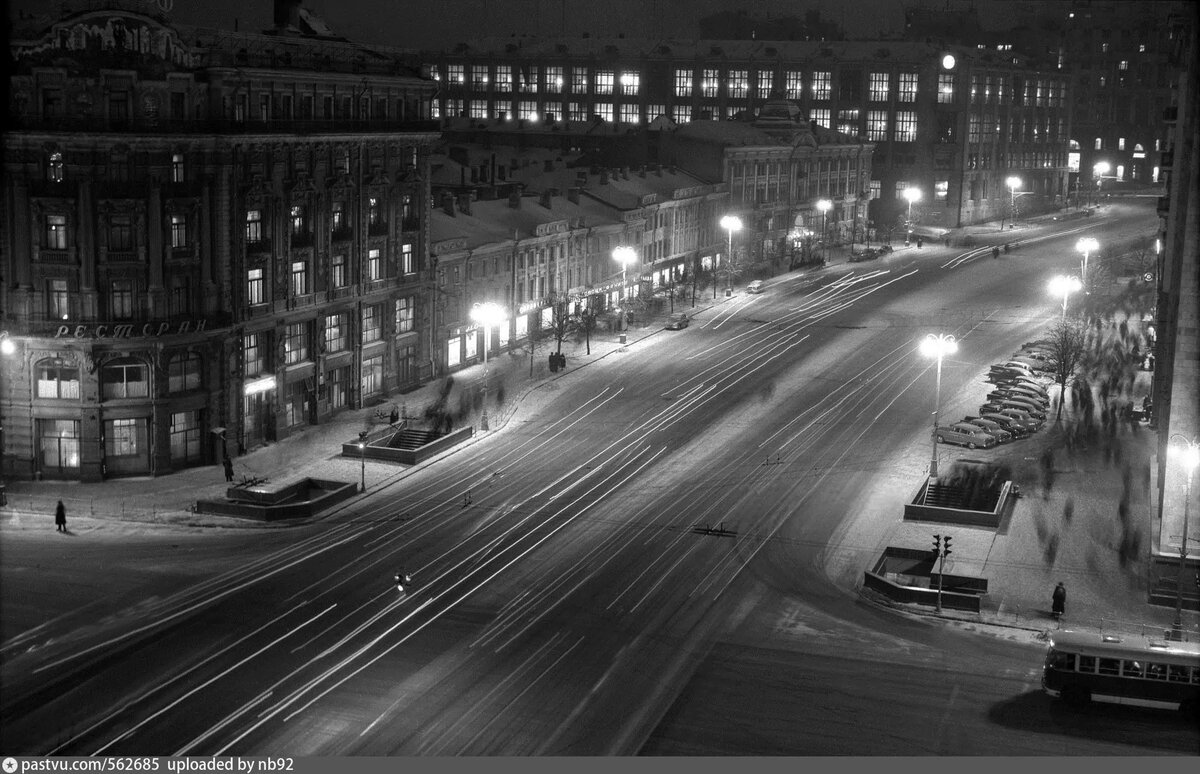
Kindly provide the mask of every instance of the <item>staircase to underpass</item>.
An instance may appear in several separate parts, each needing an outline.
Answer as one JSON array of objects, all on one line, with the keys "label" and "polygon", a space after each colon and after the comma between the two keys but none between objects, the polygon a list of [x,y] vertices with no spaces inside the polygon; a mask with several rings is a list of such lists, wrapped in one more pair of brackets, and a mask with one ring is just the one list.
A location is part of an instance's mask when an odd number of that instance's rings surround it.
[{"label": "staircase to underpass", "polygon": [[420,448],[437,439],[439,435],[436,431],[416,428],[404,428],[394,435],[388,445],[393,448],[412,450]]},{"label": "staircase to underpass", "polygon": [[961,487],[938,484],[931,484],[926,491],[923,504],[929,506],[952,508],[962,508],[965,501],[965,492]]}]

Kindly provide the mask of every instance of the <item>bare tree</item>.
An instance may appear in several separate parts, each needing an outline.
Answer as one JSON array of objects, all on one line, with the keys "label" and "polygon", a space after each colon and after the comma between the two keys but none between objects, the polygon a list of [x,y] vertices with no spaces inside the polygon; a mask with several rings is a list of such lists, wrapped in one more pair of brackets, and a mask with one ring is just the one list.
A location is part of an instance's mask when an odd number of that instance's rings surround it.
[{"label": "bare tree", "polygon": [[575,321],[569,313],[567,300],[556,300],[553,305],[553,310],[549,334],[554,338],[556,346],[556,354],[561,354],[562,342],[574,333]]},{"label": "bare tree", "polygon": [[579,314],[576,319],[575,326],[576,341],[581,334],[585,340],[586,350],[586,354],[590,356],[590,337],[597,325],[595,312],[585,308]]},{"label": "bare tree", "polygon": [[1085,332],[1083,326],[1076,320],[1060,320],[1051,330],[1047,338],[1049,344],[1048,361],[1053,368],[1055,378],[1060,387],[1060,397],[1056,420],[1061,419],[1062,409],[1065,402],[1065,389],[1068,381],[1072,380],[1085,354]]}]

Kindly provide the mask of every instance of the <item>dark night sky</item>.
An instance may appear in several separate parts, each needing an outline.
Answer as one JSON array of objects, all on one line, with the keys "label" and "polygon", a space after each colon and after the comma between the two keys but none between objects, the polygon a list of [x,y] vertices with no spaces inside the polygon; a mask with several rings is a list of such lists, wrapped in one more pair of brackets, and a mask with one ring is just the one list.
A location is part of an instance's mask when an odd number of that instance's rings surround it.
[{"label": "dark night sky", "polygon": [[[824,17],[843,25],[852,35],[875,37],[876,32],[898,34],[903,24],[904,6],[958,9],[978,5],[984,26],[1007,26],[1032,0],[807,0],[602,0],[305,0],[304,5],[325,19],[335,32],[356,41],[416,48],[440,48],[486,35],[509,35],[515,32],[552,36],[575,36],[587,32],[599,37],[623,33],[629,37],[696,37],[695,19],[725,9],[743,9],[757,16],[802,16],[809,7],[820,11]],[[272,25],[273,0],[175,0],[171,17],[185,23],[233,29],[235,19],[241,31],[261,31]],[[48,8],[47,0],[10,0],[10,13]]]}]

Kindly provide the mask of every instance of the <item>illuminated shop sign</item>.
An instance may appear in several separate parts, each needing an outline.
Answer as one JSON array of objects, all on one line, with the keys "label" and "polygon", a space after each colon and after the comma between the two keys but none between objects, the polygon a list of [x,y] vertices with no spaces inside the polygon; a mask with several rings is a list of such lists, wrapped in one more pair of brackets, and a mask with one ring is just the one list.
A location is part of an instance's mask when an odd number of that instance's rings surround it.
[{"label": "illuminated shop sign", "polygon": [[275,389],[276,385],[276,380],[274,376],[267,376],[256,380],[245,383],[243,390],[244,395],[248,396]]},{"label": "illuminated shop sign", "polygon": [[207,319],[176,323],[149,323],[139,326],[133,324],[69,325],[59,325],[53,338],[100,339],[123,339],[143,337],[156,337],[171,334],[182,334],[203,332],[206,328]]}]

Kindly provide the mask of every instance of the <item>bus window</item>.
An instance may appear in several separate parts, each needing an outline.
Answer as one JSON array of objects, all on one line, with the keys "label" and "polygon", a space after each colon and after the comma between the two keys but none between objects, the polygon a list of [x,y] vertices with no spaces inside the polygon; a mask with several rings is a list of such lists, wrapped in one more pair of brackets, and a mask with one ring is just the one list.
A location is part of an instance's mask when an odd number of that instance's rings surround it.
[{"label": "bus window", "polygon": [[1103,675],[1119,675],[1120,669],[1120,659],[1102,658],[1099,661],[1099,673]]},{"label": "bus window", "polygon": [[1096,669],[1096,657],[1092,656],[1080,655],[1078,657],[1078,671],[1086,673],[1095,673]]},{"label": "bus window", "polygon": [[1144,676],[1144,671],[1139,661],[1122,661],[1123,676],[1129,677],[1140,678]]},{"label": "bus window", "polygon": [[1167,674],[1167,668],[1164,664],[1151,663],[1147,665],[1146,674],[1147,678],[1155,680],[1166,680]]},{"label": "bus window", "polygon": [[1185,683],[1189,681],[1189,667],[1178,665],[1169,665],[1168,679],[1172,682],[1183,682]]}]

